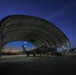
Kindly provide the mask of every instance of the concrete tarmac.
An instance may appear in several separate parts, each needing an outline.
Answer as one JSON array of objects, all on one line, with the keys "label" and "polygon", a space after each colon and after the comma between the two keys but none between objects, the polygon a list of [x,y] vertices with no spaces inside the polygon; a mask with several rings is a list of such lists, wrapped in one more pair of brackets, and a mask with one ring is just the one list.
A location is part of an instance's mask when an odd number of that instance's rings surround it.
[{"label": "concrete tarmac", "polygon": [[7,58],[7,56],[0,58],[0,75],[76,75],[76,56],[55,56],[49,57],[51,56],[38,57],[40,56],[36,57],[34,57],[30,56],[32,57],[21,56],[17,55],[19,56],[8,56]]}]

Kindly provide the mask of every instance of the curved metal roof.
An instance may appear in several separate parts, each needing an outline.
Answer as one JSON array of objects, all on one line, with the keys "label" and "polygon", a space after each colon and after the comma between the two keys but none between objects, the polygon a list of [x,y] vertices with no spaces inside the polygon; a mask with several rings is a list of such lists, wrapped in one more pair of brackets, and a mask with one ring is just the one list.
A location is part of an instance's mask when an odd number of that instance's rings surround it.
[{"label": "curved metal roof", "polygon": [[1,36],[3,45],[4,45],[10,42],[15,41],[27,41],[33,44],[37,47],[45,46],[49,47],[53,47],[56,48],[62,46],[60,47],[65,46],[69,46],[67,45],[71,46],[71,45],[68,39],[62,31],[57,27],[53,24],[43,19],[37,17],[25,15],[10,15],[12,16],[5,17],[5,18],[1,20],[0,27],[1,34],[0,34]]}]

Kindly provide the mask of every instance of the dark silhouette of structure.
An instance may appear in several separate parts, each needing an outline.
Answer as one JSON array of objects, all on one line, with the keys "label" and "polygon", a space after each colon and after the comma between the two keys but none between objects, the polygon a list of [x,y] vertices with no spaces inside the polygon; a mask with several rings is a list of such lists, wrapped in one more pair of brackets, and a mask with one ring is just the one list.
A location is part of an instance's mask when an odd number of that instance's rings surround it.
[{"label": "dark silhouette of structure", "polygon": [[27,41],[35,45],[37,49],[43,46],[50,47],[48,48],[53,48],[58,49],[56,48],[61,47],[63,50],[63,46],[66,47],[72,48],[71,47],[71,45],[69,40],[63,32],[57,27],[53,24],[48,21],[38,17],[26,15],[11,15],[9,16],[8,16],[4,18],[0,21],[0,55],[1,57],[1,52],[4,45],[10,42],[17,41]]}]

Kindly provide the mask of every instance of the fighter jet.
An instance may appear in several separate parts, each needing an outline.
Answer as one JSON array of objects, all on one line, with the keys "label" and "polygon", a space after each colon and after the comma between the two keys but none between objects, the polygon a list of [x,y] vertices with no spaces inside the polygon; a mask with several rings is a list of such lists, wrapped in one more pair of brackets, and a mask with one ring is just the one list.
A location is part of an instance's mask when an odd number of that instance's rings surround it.
[{"label": "fighter jet", "polygon": [[49,48],[45,46],[39,47],[39,48],[28,51],[26,51],[26,47],[25,49],[24,45],[22,45],[22,48],[25,54],[27,54],[28,57],[30,54],[34,54],[33,55],[35,58],[36,54],[40,54],[41,57],[43,53],[44,55],[49,52],[53,52],[52,53],[56,51],[56,49],[54,48]]},{"label": "fighter jet", "polygon": [[35,56],[36,52],[35,50],[30,50],[28,52],[24,46],[23,44],[22,47],[22,48],[25,54],[27,54],[28,57],[30,54],[33,54],[34,58],[36,55]]}]

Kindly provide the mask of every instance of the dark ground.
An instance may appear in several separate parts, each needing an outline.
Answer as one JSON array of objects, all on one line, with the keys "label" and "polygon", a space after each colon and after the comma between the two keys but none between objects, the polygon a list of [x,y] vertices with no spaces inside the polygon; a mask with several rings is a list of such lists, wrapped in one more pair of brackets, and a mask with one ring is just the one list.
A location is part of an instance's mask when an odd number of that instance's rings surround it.
[{"label": "dark ground", "polygon": [[20,56],[22,57],[18,56],[20,57],[6,58],[1,58],[0,61],[0,75],[76,75],[76,56],[67,56],[53,57],[32,57]]}]

